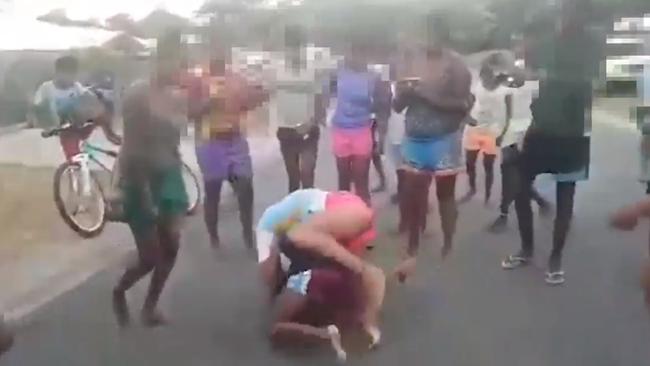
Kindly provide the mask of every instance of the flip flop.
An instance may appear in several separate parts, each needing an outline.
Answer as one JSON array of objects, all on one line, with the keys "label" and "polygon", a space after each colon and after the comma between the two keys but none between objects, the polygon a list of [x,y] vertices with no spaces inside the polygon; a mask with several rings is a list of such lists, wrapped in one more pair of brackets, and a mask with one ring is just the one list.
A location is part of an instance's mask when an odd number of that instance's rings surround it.
[{"label": "flip flop", "polygon": [[564,271],[560,270],[558,271],[550,272],[546,272],[545,281],[548,285],[556,286],[559,285],[563,284],[565,281],[565,275]]},{"label": "flip flop", "polygon": [[528,264],[530,258],[516,255],[510,255],[504,259],[501,264],[502,269],[513,269],[518,268],[524,266]]}]

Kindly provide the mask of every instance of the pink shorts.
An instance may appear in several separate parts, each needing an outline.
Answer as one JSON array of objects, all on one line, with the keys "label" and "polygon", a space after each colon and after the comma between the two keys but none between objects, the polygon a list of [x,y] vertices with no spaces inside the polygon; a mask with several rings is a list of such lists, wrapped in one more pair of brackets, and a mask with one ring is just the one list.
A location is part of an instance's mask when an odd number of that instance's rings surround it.
[{"label": "pink shorts", "polygon": [[[329,210],[344,207],[349,207],[354,206],[368,208],[367,204],[358,196],[350,192],[341,191],[337,192],[329,192],[327,195],[324,209]],[[370,227],[354,239],[341,243],[351,252],[358,255],[364,253],[367,248],[371,246],[376,237],[376,231],[373,222]]]},{"label": "pink shorts", "polygon": [[353,156],[370,157],[372,153],[373,141],[370,123],[367,127],[353,128],[348,129],[335,127],[332,130],[332,143],[334,155],[338,158],[344,158]]}]

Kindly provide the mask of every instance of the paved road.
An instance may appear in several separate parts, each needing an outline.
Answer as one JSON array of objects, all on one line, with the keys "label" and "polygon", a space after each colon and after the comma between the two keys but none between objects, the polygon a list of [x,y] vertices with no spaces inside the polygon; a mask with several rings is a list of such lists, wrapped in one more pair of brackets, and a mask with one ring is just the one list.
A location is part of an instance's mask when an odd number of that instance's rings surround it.
[{"label": "paved road", "polygon": [[[543,264],[549,251],[551,220],[540,219],[536,222],[538,247],[536,265],[517,272],[504,272],[499,267],[500,259],[518,246],[516,230],[499,235],[484,235],[483,228],[497,210],[483,207],[479,198],[461,208],[460,227],[454,254],[442,265],[430,249],[424,251],[416,277],[404,287],[390,283],[384,315],[385,344],[376,352],[352,354],[351,365],[408,365],[493,366],[511,365],[534,366],[560,365],[645,366],[650,362],[650,320],[643,308],[637,280],[647,238],[647,223],[637,233],[623,234],[611,231],[605,225],[606,214],[621,204],[642,196],[642,188],[636,181],[636,137],[633,130],[616,127],[617,121],[596,116],[591,181],[580,185],[573,231],[566,252],[567,284],[560,288],[548,288],[543,281]],[[163,306],[174,323],[164,329],[148,330],[137,325],[121,333],[115,325],[110,308],[110,290],[121,269],[114,268],[97,275],[83,285],[49,304],[35,315],[35,321],[20,333],[16,346],[0,363],[19,366],[44,365],[86,366],[93,365],[158,365],[162,366],[249,365],[333,365],[335,358],[326,350],[280,352],[269,349],[264,330],[268,313],[256,282],[254,262],[245,255],[237,235],[240,231],[232,208],[226,208],[229,214],[223,215],[222,234],[227,247],[217,259],[210,252],[200,218],[193,218],[188,224],[179,262],[164,296]],[[285,179],[280,161],[258,170],[256,177],[257,213],[285,193]],[[379,262],[388,267],[395,264],[397,238],[389,233],[394,229],[396,210],[392,206],[380,210],[380,238],[375,256]],[[334,188],[335,174],[328,146],[323,142],[317,181],[325,188]],[[440,236],[435,213],[427,240],[429,248],[434,248]],[[145,288],[143,283],[129,296],[133,312],[141,303]],[[542,179],[540,186],[543,192],[553,195],[552,185]]]}]

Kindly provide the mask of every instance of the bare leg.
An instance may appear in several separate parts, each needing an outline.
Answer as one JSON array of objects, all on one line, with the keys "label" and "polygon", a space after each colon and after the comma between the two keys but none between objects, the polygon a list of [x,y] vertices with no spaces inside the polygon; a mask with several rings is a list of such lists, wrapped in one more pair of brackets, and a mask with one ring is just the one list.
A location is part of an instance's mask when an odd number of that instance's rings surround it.
[{"label": "bare leg", "polygon": [[476,193],[476,163],[478,158],[479,150],[466,150],[466,168],[468,179],[469,187],[469,191],[461,198],[460,202],[464,203],[470,200]]},{"label": "bare leg", "polygon": [[338,175],[338,189],[341,191],[351,191],[351,158],[349,157],[341,158],[337,157],[336,159]]},{"label": "bare leg", "polygon": [[125,295],[125,292],[146,275],[153,269],[156,263],[156,252],[158,245],[158,239],[155,227],[145,230],[136,230],[131,225],[131,230],[133,234],[138,252],[138,259],[128,267],[116,285],[113,290],[113,309],[119,325],[126,326],[130,321],[128,306]]},{"label": "bare leg", "polygon": [[299,147],[294,145],[298,142],[293,138],[293,134],[286,134],[289,136],[284,136],[280,139],[280,132],[278,132],[278,138],[280,142],[280,148],[288,178],[288,190],[291,192],[300,189],[300,178],[299,155]]},{"label": "bare leg", "polygon": [[220,242],[218,232],[218,219],[220,200],[222,185],[222,180],[216,180],[212,181],[208,181],[204,182],[205,189],[204,208],[204,219],[208,233],[210,237],[210,243],[213,248],[216,249],[220,246]]},{"label": "bare leg", "polygon": [[239,207],[240,220],[242,227],[242,232],[246,247],[249,249],[254,249],[253,220],[253,208],[254,198],[253,183],[251,177],[237,177],[232,181],[233,188],[237,196]]},{"label": "bare leg", "polygon": [[158,256],[142,311],[142,317],[143,323],[147,326],[156,326],[164,324],[165,320],[157,310],[157,306],[160,296],[168,278],[175,264],[179,247],[180,237],[180,230],[182,222],[182,217],[170,217],[168,218],[161,218],[158,225],[159,246],[157,252]]},{"label": "bare leg", "polygon": [[451,249],[455,232],[458,213],[455,197],[455,191],[456,175],[449,175],[436,177],[436,191],[439,204],[439,212],[441,220],[441,224],[443,233],[443,246],[441,252],[443,259],[447,256]]},{"label": "bare leg", "polygon": [[369,205],[371,200],[369,186],[369,180],[370,158],[368,157],[354,156],[356,157],[352,157],[351,164],[352,179],[354,186],[355,193],[359,196]]},{"label": "bare leg", "polygon": [[483,162],[485,173],[485,201],[486,205],[490,200],[492,191],[492,189],[494,178],[494,164],[496,157],[496,155],[483,154]]},{"label": "bare leg", "polygon": [[309,325],[295,322],[296,317],[309,306],[306,296],[296,293],[290,290],[285,289],[279,297],[278,301],[280,309],[276,321],[271,330],[271,339],[276,342],[286,337],[298,337],[302,338],[306,337],[329,342],[340,360],[345,360],[347,355],[341,344],[340,334],[336,326],[320,327],[316,327]]},{"label": "bare leg", "polygon": [[406,219],[408,216],[408,208],[406,204],[402,204],[402,202],[408,199],[405,192],[404,187],[404,183],[406,172],[404,169],[399,169],[396,171],[397,177],[397,192],[398,198],[397,202],[399,206],[399,217],[398,232],[401,233],[406,232],[408,226]]},{"label": "bare leg", "polygon": [[382,158],[381,154],[378,152],[373,152],[372,157],[372,164],[377,173],[379,179],[379,183],[377,187],[373,188],[372,191],[374,193],[382,192],[386,190],[386,176]]},{"label": "bare leg", "polygon": [[415,260],[419,247],[423,216],[426,217],[426,212],[428,203],[421,198],[425,196],[431,181],[431,177],[416,171],[405,171],[404,180],[403,196],[400,200],[401,210],[405,215],[404,220],[408,230],[408,242],[404,260],[397,268],[395,272],[401,282],[405,281],[415,268]]},{"label": "bare leg", "polygon": [[316,126],[316,130],[311,133],[307,140],[303,142],[304,146],[300,154],[300,180],[302,184],[302,188],[313,188],[315,180],[315,171],[318,153],[319,130]]}]

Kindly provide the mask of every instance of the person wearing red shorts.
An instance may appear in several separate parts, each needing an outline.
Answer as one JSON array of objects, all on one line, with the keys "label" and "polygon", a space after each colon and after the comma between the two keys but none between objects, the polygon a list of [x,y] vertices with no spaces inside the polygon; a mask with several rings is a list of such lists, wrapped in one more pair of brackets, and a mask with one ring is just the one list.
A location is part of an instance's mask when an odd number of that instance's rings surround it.
[{"label": "person wearing red shorts", "polygon": [[97,126],[101,127],[107,139],[113,144],[121,145],[121,138],[112,130],[112,122],[113,114],[110,102],[101,95],[84,88],[80,83],[76,81],[79,67],[78,60],[72,56],[62,56],[55,61],[55,76],[53,80],[43,83],[36,92],[34,100],[34,109],[41,125],[61,126],[67,123],[80,125],[78,129],[70,130],[61,132],[59,136],[62,149],[67,162],[80,153],[80,143],[89,137]]}]

